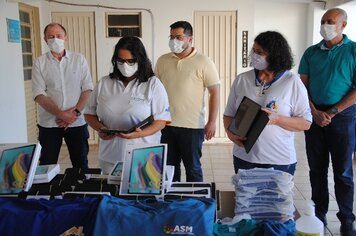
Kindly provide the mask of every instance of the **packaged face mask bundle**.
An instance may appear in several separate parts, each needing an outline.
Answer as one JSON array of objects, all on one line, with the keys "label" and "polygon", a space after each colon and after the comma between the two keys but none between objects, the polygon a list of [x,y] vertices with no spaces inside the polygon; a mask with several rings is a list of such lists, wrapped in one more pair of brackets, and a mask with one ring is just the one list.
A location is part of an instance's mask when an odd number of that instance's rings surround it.
[{"label": "packaged face mask bundle", "polygon": [[246,170],[240,169],[238,173],[232,177],[232,181],[235,186],[235,193],[236,197],[235,208],[235,216],[243,218],[248,215],[253,219],[262,220],[274,220],[282,223],[288,220],[292,220],[294,216],[293,195],[293,176],[285,172],[272,169],[255,168]]}]

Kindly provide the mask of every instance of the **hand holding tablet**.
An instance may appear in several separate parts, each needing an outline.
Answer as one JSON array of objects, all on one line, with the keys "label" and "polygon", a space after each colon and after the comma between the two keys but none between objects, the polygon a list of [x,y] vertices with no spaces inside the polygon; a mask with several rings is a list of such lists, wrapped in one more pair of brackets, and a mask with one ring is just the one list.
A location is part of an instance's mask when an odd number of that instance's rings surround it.
[{"label": "hand holding tablet", "polygon": [[121,133],[127,134],[133,132],[138,128],[142,129],[146,127],[151,124],[154,120],[153,115],[148,116],[146,119],[139,123],[127,130],[123,130],[107,129],[106,128],[100,129],[100,133],[101,132],[107,135],[115,135]]}]

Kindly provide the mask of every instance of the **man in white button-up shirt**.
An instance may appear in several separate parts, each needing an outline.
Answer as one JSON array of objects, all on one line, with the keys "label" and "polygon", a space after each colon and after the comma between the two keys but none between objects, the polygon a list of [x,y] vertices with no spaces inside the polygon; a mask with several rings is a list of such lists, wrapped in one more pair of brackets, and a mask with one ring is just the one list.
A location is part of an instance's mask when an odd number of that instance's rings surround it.
[{"label": "man in white button-up shirt", "polygon": [[89,151],[88,139],[89,135],[87,125],[81,112],[83,110],[93,88],[92,80],[87,62],[82,54],[72,52],[65,49],[64,44],[67,39],[66,29],[61,25],[56,23],[52,23],[47,25],[44,31],[44,39],[48,45],[50,52],[44,54],[35,60],[32,70],[32,84],[33,98],[39,105],[38,114],[39,140],[42,147],[40,164],[56,164],[62,143],[63,137],[67,145],[71,161],[74,168],[88,168],[87,155]]}]

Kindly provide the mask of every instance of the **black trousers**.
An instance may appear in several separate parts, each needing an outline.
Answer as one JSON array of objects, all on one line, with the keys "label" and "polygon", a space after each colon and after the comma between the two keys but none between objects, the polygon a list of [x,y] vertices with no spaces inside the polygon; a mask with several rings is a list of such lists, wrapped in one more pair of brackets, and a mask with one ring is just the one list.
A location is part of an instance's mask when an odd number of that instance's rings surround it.
[{"label": "black trousers", "polygon": [[88,142],[89,134],[87,124],[84,125],[77,127],[70,127],[66,129],[62,128],[47,128],[39,126],[39,141],[42,147],[40,161],[40,165],[57,164],[59,156],[60,149],[64,138],[66,144],[68,148],[70,158],[73,168],[77,168],[88,169],[88,161],[87,157],[89,150],[89,146]]}]

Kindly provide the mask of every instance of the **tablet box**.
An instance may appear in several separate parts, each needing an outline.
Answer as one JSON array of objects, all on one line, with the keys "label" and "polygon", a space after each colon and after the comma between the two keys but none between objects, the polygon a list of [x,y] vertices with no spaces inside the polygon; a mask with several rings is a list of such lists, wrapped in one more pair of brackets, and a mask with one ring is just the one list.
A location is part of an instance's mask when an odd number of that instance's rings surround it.
[{"label": "tablet box", "polygon": [[47,183],[51,181],[60,171],[60,165],[58,164],[54,164],[52,165],[41,165],[37,166],[33,182],[35,184],[43,183]]},{"label": "tablet box", "polygon": [[109,175],[108,176],[107,180],[108,184],[112,184],[119,185],[121,180],[123,167],[123,162],[119,161],[113,167]]}]

